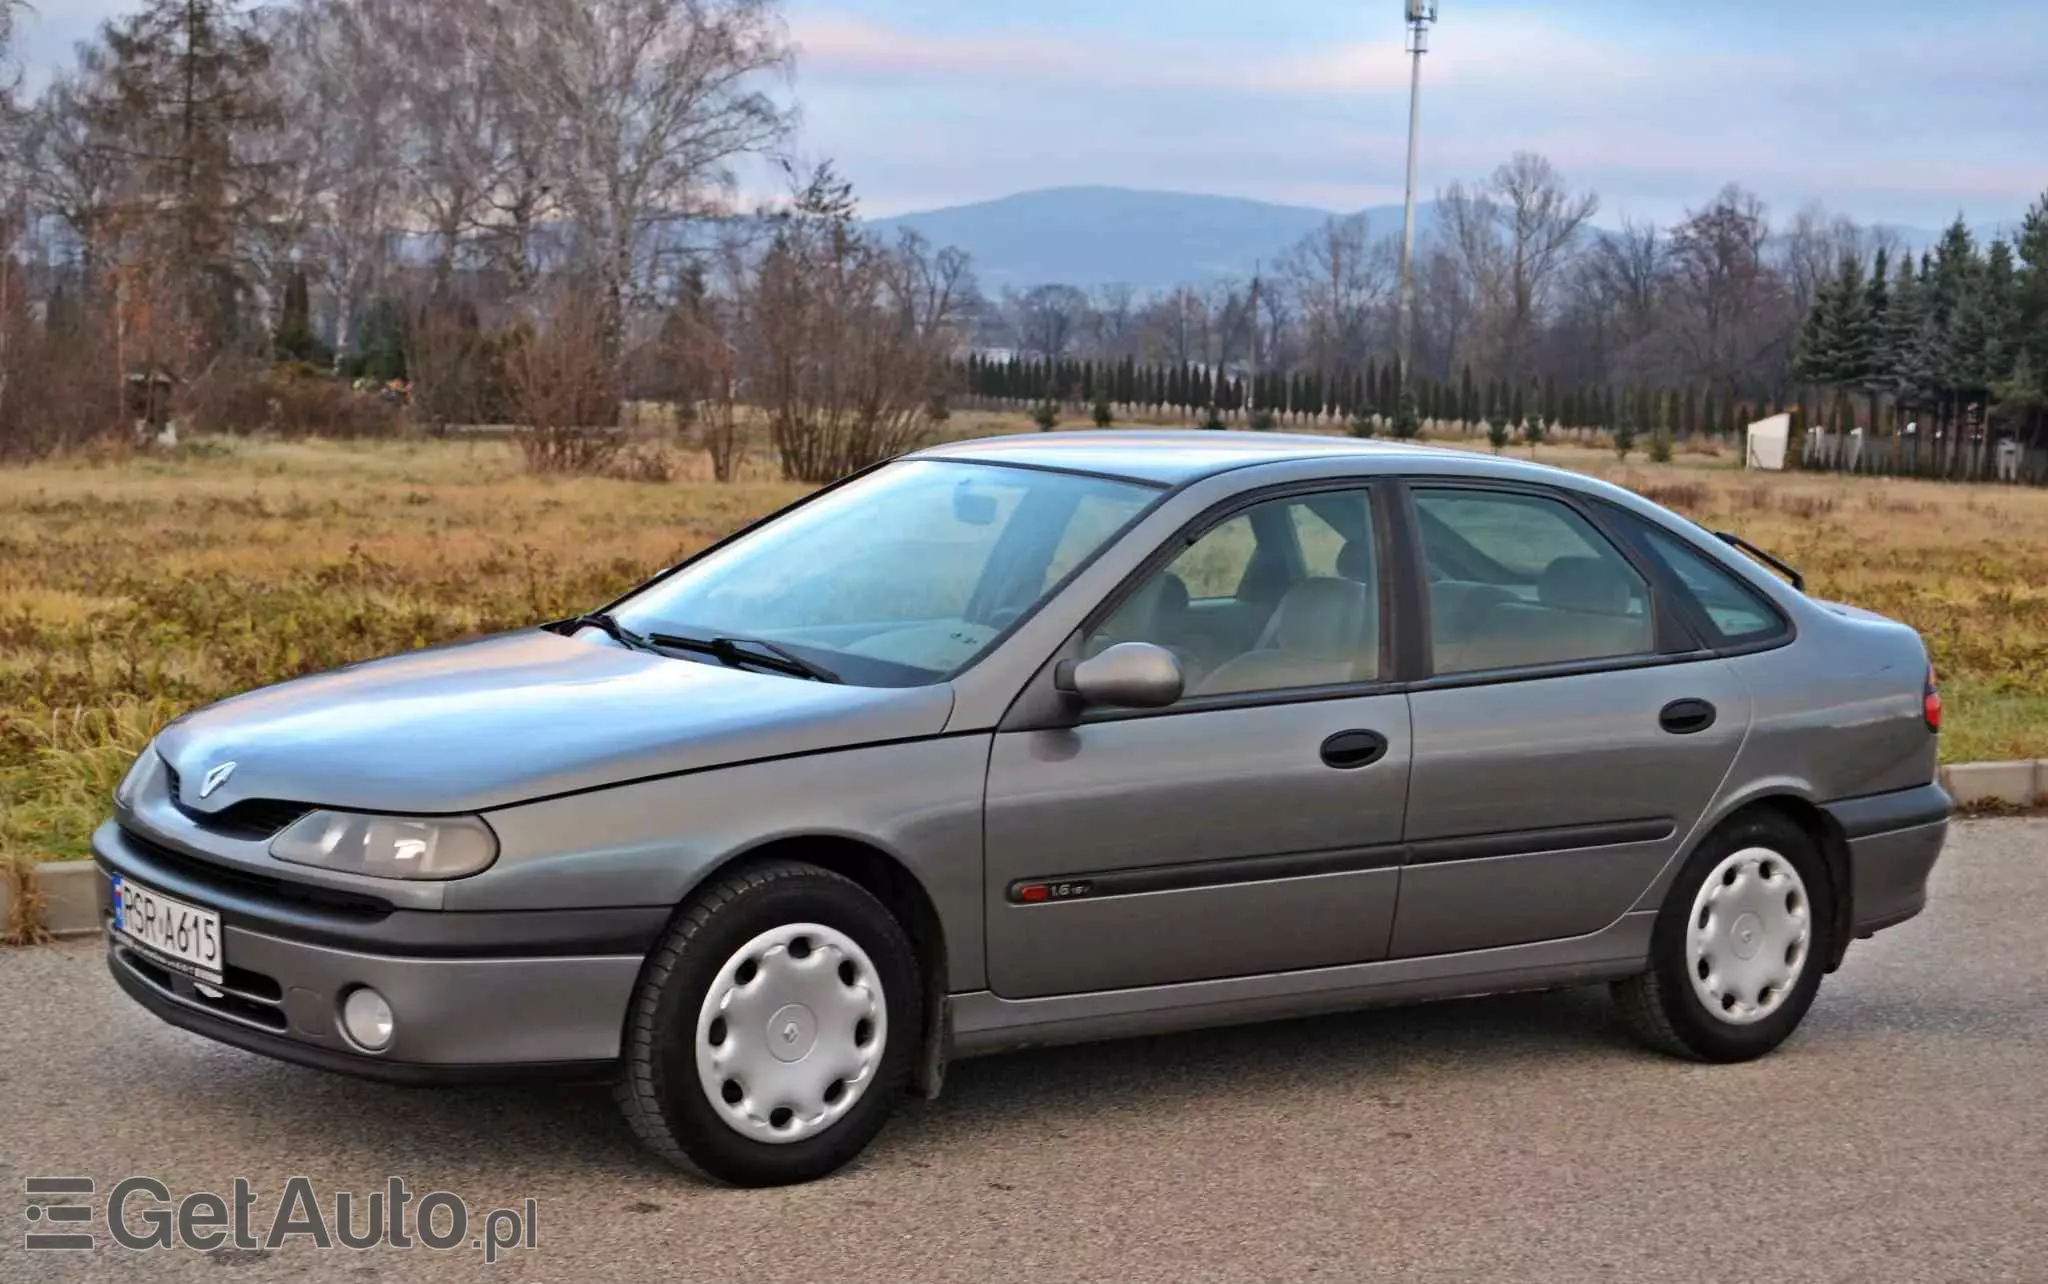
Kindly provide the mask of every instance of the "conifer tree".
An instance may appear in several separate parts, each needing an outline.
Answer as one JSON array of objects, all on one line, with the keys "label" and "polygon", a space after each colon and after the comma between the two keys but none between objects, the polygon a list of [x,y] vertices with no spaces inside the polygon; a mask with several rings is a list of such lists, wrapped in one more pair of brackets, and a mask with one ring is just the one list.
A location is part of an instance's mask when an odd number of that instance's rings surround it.
[{"label": "conifer tree", "polygon": [[256,19],[229,0],[148,0],[139,11],[105,25],[93,90],[80,106],[106,162],[129,176],[124,203],[143,260],[160,278],[174,334],[145,336],[158,360],[201,364],[238,339],[251,279],[254,241],[268,230],[281,165],[265,155],[264,143],[281,121],[268,74],[271,52]]}]

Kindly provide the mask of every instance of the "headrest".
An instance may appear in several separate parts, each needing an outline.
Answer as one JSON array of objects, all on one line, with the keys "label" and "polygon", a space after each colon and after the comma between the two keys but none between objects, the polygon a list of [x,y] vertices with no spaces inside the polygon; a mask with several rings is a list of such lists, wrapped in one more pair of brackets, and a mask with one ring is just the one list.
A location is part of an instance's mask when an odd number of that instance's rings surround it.
[{"label": "headrest", "polygon": [[1376,579],[1376,563],[1374,546],[1370,536],[1350,539],[1343,545],[1336,562],[1337,574],[1345,579],[1364,584],[1373,584]]},{"label": "headrest", "polygon": [[1185,610],[1190,603],[1191,595],[1184,581],[1175,573],[1166,570],[1157,577],[1155,612],[1169,615]]},{"label": "headrest", "polygon": [[1630,579],[1620,568],[1609,561],[1595,557],[1559,557],[1547,566],[1539,579],[1538,594],[1540,603],[1547,607],[1581,612],[1620,615],[1629,613]]}]

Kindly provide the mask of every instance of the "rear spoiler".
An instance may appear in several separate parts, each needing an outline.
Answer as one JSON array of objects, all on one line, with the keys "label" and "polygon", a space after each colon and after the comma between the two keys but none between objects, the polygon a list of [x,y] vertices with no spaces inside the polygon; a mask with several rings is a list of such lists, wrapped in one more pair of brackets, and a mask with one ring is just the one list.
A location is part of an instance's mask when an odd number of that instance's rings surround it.
[{"label": "rear spoiler", "polygon": [[1715,536],[1724,542],[1750,555],[1774,569],[1786,577],[1797,591],[1805,592],[1804,576],[1790,565],[1739,536],[1726,531],[1715,531]]}]

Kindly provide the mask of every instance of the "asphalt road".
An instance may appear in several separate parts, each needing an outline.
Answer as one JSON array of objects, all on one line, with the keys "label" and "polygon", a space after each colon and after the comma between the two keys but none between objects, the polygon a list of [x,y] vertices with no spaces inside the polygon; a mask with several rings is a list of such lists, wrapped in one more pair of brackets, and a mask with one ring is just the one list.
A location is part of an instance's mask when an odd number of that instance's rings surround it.
[{"label": "asphalt road", "polygon": [[451,1191],[480,1211],[536,1200],[535,1245],[487,1267],[475,1251],[313,1249],[133,1252],[112,1245],[95,1211],[99,1247],[87,1253],[25,1252],[19,1206],[0,1245],[0,1280],[510,1279],[560,1281],[1329,1280],[2048,1281],[2048,819],[1963,824],[1937,872],[1934,903],[1922,917],[1854,948],[1797,1037],[1772,1057],[1744,1067],[1699,1067],[1636,1051],[1615,1029],[1600,991],[1489,999],[1020,1055],[956,1066],[943,1101],[907,1107],[856,1169],[807,1187],[753,1193],[705,1188],[643,1159],[600,1089],[402,1090],[281,1066],[160,1026],[115,991],[92,942],[0,954],[0,1185],[16,1197],[28,1175],[89,1175],[100,1193],[130,1174],[155,1175],[178,1197],[250,1179],[262,1225],[290,1176],[304,1173],[324,1200],[402,1175],[413,1192]]}]

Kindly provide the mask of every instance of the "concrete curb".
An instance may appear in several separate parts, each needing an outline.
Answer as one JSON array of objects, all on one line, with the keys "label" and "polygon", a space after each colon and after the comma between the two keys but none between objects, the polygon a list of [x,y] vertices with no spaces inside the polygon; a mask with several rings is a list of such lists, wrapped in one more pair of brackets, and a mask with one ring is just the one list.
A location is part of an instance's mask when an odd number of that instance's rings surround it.
[{"label": "concrete curb", "polygon": [[2048,806],[2048,759],[1984,763],[1956,764],[1940,769],[1940,780],[1959,806],[1994,804],[2016,807]]},{"label": "concrete curb", "polygon": [[[42,898],[40,921],[44,931],[59,937],[89,935],[100,931],[96,883],[99,868],[91,861],[42,862],[30,872],[30,885]],[[0,925],[11,919],[15,889],[12,879],[0,877]]]},{"label": "concrete curb", "polygon": [[[1990,805],[2023,808],[2048,806],[2048,759],[2025,759],[2002,762],[1955,764],[1939,768],[1938,778],[1960,808]],[[41,927],[51,935],[61,937],[90,935],[100,930],[96,888],[97,868],[91,861],[44,862],[33,868],[29,881],[42,897]],[[8,921],[15,891],[11,881],[0,877],[0,925]]]}]

